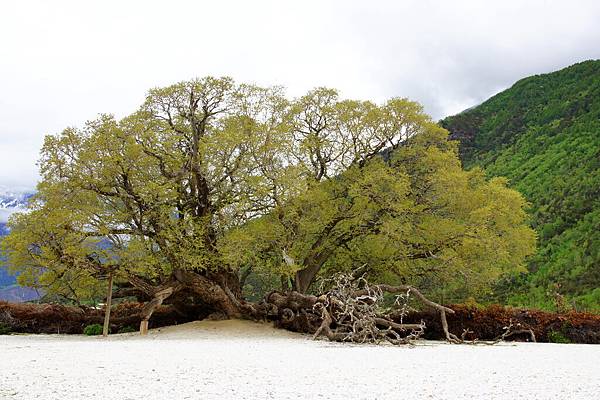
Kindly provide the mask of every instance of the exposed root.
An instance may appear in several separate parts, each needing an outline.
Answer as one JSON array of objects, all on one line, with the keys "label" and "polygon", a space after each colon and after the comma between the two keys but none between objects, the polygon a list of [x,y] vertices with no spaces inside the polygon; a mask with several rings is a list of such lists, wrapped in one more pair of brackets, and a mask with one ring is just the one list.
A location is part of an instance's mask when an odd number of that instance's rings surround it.
[{"label": "exposed root", "polygon": [[532,329],[523,328],[520,323],[513,324],[512,319],[506,327],[505,325],[503,333],[492,340],[478,340],[480,339],[467,340],[465,339],[467,335],[474,332],[467,329],[463,330],[460,338],[453,335],[455,339],[452,343],[462,344],[479,345],[494,345],[501,342],[505,341],[509,337],[516,335],[523,334],[528,334],[532,342],[536,343],[536,338],[534,333]]},{"label": "exposed root", "polygon": [[[294,291],[288,293],[278,292],[272,292],[265,296],[264,307],[269,310],[269,319],[275,320],[278,326],[292,330],[313,334],[314,340],[322,336],[332,341],[363,343],[375,343],[388,342],[394,344],[407,344],[423,335],[425,324],[404,324],[393,321],[381,308],[384,293],[390,291],[388,287],[377,285],[370,286],[364,277],[355,278],[351,275],[341,274],[328,281],[332,288],[320,296],[305,295]],[[407,293],[398,295],[397,299],[404,298],[408,302]],[[394,293],[401,293],[400,289],[392,291]],[[404,309],[408,309],[404,303]]]},{"label": "exposed root", "polygon": [[[504,330],[503,334],[491,341],[467,340],[467,335],[472,332],[466,330],[459,336],[449,331],[447,314],[454,314],[453,310],[430,300],[415,288],[407,285],[392,286],[383,284],[379,285],[370,285],[364,277],[356,278],[352,275],[340,274],[325,282],[331,287],[328,291],[320,290],[325,293],[321,296],[305,295],[294,291],[286,293],[277,291],[269,293],[262,302],[252,307],[255,316],[258,305],[263,310],[269,310],[264,314],[269,319],[274,320],[279,327],[312,334],[313,339],[324,337],[331,341],[362,343],[380,343],[387,342],[395,345],[410,344],[423,336],[426,327],[424,322],[416,323],[404,323],[403,319],[411,310],[408,304],[411,296],[425,306],[436,311],[439,316],[445,340],[454,344],[494,344],[514,335],[528,333],[531,337],[531,341],[536,341],[533,331],[511,323]],[[385,293],[396,295],[395,305],[396,311],[393,318],[384,311],[381,306]]]},{"label": "exposed root", "polygon": [[523,328],[520,323],[514,324],[510,319],[509,325],[504,328],[504,332],[491,342],[496,343],[503,341],[507,338],[514,335],[523,334],[528,334],[532,342],[536,342],[536,338],[534,333],[532,329],[527,328]]}]

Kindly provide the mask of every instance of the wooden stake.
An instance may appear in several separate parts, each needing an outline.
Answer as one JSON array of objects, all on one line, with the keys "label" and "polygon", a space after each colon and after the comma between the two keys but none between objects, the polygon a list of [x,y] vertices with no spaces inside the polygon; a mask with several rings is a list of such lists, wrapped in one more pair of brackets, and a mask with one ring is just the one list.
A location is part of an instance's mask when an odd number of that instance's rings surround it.
[{"label": "wooden stake", "polygon": [[108,280],[107,297],[107,301],[105,307],[105,314],[103,330],[103,336],[106,337],[108,336],[110,319],[110,315],[112,302],[112,295],[113,289],[112,291],[113,281],[113,270],[109,274]]},{"label": "wooden stake", "polygon": [[140,323],[140,334],[143,335],[147,335],[148,331],[148,320],[142,320]]}]

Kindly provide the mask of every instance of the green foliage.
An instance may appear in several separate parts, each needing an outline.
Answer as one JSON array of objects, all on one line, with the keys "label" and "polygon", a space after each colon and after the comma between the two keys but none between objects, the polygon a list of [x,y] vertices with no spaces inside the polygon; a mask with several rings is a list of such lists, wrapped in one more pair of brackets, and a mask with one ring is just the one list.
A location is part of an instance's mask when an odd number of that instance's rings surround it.
[{"label": "green foliage", "polygon": [[[94,276],[96,263],[92,259],[107,256],[100,253],[106,253],[95,246],[96,241],[89,238],[84,238],[75,232],[67,225],[72,218],[72,214],[67,210],[61,207],[52,207],[52,212],[45,209],[33,210],[29,213],[17,214],[12,217],[12,232],[1,241],[2,248],[7,255],[9,270],[19,272],[18,283],[23,286],[40,287],[51,294],[58,294],[63,298],[75,303],[79,303],[81,299],[99,298],[104,290]],[[73,269],[74,264],[79,267]],[[48,204],[53,206],[52,201]]]},{"label": "green foliage", "polygon": [[123,326],[125,327],[121,327],[118,331],[119,334],[126,333],[131,333],[139,331],[135,328],[131,326]]},{"label": "green foliage", "polygon": [[87,326],[86,326],[83,331],[84,334],[88,336],[95,336],[100,335],[103,333],[103,329],[102,325],[98,324],[92,324]]},{"label": "green foliage", "polygon": [[497,292],[500,298],[513,304],[553,309],[552,293],[555,284],[560,284],[560,290],[576,308],[600,310],[600,303],[597,290],[600,286],[600,168],[600,61],[587,61],[554,73],[524,79],[479,106],[444,120],[441,124],[450,130],[453,137],[461,139],[461,153],[466,166],[482,166],[488,176],[506,176],[512,187],[522,192],[531,204],[532,224],[538,233],[540,242],[538,251],[529,261],[528,268],[531,273],[526,276],[516,276],[500,285]]},{"label": "green foliage", "polygon": [[414,283],[447,298],[460,298],[485,291],[499,276],[524,269],[523,258],[534,251],[535,235],[526,225],[525,201],[519,193],[507,188],[504,178],[485,179],[482,170],[462,171],[455,143],[448,140],[448,134],[423,113],[421,105],[398,97],[379,105],[367,101],[341,100],[334,89],[318,88],[297,99],[287,99],[280,88],[237,84],[230,79],[207,77],[152,90],[138,111],[120,121],[104,114],[81,129],[70,128],[45,139],[40,164],[42,179],[28,213],[10,219],[11,234],[1,243],[11,269],[20,271],[20,281],[80,302],[101,291],[100,278],[116,270],[117,280],[138,276],[157,284],[182,271],[205,273],[234,272],[252,292],[269,290],[276,283],[306,292],[317,278],[362,266],[373,280]]},{"label": "green foliage", "polygon": [[224,237],[220,251],[232,266],[252,266],[258,271],[267,266],[269,270],[288,277],[314,266],[322,278],[337,272],[360,268],[375,281],[411,283],[447,299],[461,299],[484,292],[503,274],[524,269],[523,258],[534,251],[535,235],[526,225],[525,202],[518,193],[507,188],[505,180],[497,179],[486,181],[479,170],[463,172],[457,157],[455,144],[448,141],[446,131],[432,128],[413,138],[396,150],[389,160],[375,158],[362,167],[352,167],[333,179],[311,187],[270,214],[236,229]]},{"label": "green foliage", "polygon": [[560,331],[557,331],[553,330],[548,333],[548,341],[552,343],[561,343],[565,344],[572,343],[572,341]]},{"label": "green foliage", "polygon": [[0,335],[7,335],[11,333],[12,332],[11,328],[7,325],[3,323],[0,322]]}]

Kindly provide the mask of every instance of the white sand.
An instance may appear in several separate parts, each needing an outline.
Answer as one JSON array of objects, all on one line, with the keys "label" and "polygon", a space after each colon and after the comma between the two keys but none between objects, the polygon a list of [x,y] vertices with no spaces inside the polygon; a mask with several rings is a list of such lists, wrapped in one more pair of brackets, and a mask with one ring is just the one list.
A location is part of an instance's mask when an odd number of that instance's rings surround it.
[{"label": "white sand", "polygon": [[96,337],[49,335],[0,336],[0,399],[234,399],[554,399],[600,399],[600,345],[506,344],[494,346],[462,346],[425,342],[415,347],[363,346],[333,344],[274,329],[267,325],[238,321],[203,321],[152,331],[145,339],[134,334],[114,335],[108,340]]}]

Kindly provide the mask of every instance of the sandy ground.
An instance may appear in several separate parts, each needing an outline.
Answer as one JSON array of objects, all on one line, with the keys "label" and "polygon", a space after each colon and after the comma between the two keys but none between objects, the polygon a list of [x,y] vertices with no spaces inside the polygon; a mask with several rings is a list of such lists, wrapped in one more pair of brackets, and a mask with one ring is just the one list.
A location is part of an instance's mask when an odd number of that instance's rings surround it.
[{"label": "sandy ground", "polygon": [[311,342],[308,337],[273,329],[269,325],[238,321],[203,321],[153,331],[145,338],[133,334],[115,335],[107,339],[80,336],[38,335],[0,336],[0,399],[229,399],[567,399],[600,399],[600,345],[504,344],[493,346],[459,346],[426,341],[416,347],[368,346],[334,344],[322,341]]}]

